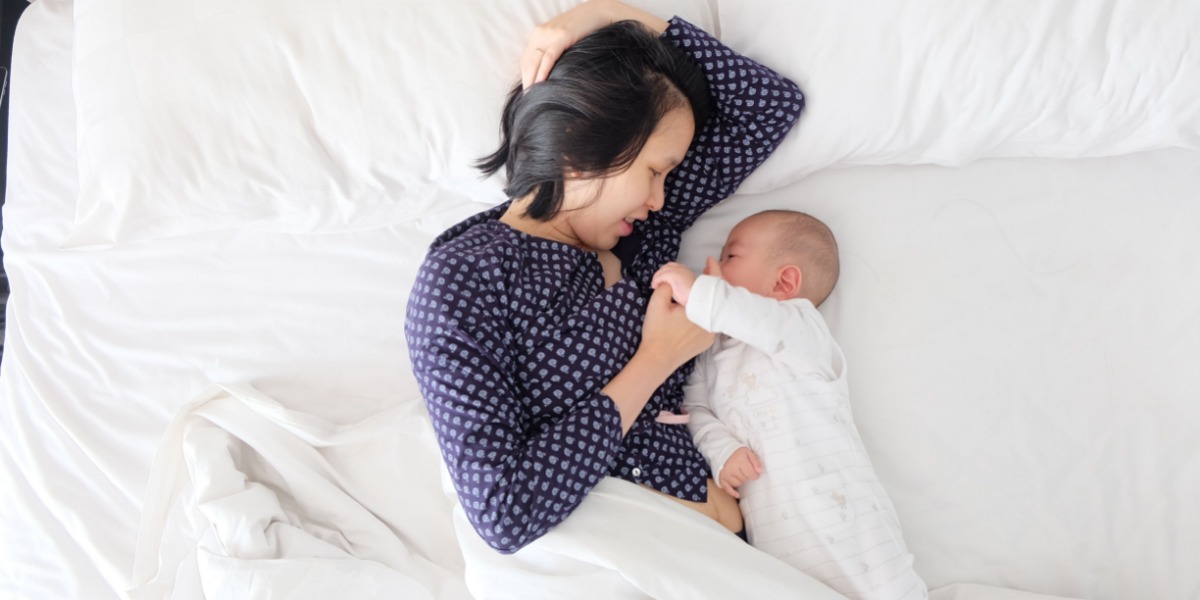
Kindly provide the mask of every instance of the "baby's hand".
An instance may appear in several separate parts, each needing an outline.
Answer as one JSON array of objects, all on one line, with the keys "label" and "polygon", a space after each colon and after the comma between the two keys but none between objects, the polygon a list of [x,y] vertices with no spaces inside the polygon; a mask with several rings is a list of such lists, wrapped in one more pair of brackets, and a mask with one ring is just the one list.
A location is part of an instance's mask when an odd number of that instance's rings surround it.
[{"label": "baby's hand", "polygon": [[676,262],[669,262],[661,267],[654,275],[651,282],[652,288],[657,289],[660,285],[665,283],[671,287],[673,300],[680,304],[686,306],[696,276],[688,267]]},{"label": "baby's hand", "polygon": [[757,480],[762,471],[761,462],[755,453],[747,447],[741,447],[734,452],[725,463],[720,473],[720,486],[735,498],[741,498],[736,489],[749,480]]},{"label": "baby's hand", "polygon": [[722,272],[718,260],[710,256],[706,260],[706,266],[702,274],[713,276],[717,278],[722,278]]}]

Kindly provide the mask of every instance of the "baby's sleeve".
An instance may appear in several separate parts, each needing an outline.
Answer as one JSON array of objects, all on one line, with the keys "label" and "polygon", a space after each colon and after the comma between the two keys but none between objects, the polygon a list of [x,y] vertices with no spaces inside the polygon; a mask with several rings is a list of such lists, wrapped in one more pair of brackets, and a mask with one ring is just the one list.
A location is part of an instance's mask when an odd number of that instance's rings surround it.
[{"label": "baby's sleeve", "polygon": [[692,322],[708,331],[727,335],[779,360],[788,361],[807,372],[829,379],[840,377],[842,370],[840,354],[821,314],[807,299],[781,301],[755,294],[743,288],[734,286],[717,277],[700,274],[694,283],[686,307],[686,314]]}]

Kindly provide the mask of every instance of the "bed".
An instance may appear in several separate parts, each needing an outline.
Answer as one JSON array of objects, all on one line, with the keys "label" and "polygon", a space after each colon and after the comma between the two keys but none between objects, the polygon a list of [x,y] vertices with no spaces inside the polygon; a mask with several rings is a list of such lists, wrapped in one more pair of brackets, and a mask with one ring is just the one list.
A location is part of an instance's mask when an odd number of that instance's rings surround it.
[{"label": "bed", "polygon": [[[555,554],[499,558],[479,551],[448,488],[403,342],[404,303],[425,248],[438,231],[502,198],[497,180],[477,178],[468,165],[496,142],[499,109],[528,29],[571,5],[566,0],[316,1],[34,0],[19,23],[12,68],[8,178],[2,244],[11,287],[0,377],[0,596],[15,598],[147,598],[836,597],[671,505],[630,505],[630,491],[609,480],[555,533]],[[856,422],[900,516],[917,568],[937,600],[1200,598],[1200,368],[1200,5],[1186,0],[1055,2],[649,0],[637,3],[663,16],[678,14],[801,84],[808,110],[775,157],[688,233],[680,260],[698,267],[738,219],[763,208],[794,207],[826,220],[840,241],[844,274],[822,310],[847,356]],[[634,545],[605,526],[620,515],[653,535]]]}]

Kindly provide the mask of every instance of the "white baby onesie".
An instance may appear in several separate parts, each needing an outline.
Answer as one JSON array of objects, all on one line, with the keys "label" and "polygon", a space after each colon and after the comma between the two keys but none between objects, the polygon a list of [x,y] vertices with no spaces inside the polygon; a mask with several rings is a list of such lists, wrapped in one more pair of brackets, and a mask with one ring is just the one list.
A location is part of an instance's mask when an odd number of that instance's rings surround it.
[{"label": "white baby onesie", "polygon": [[820,313],[807,298],[782,302],[750,293],[712,276],[699,276],[693,286],[686,309],[689,320],[718,335],[715,344],[698,358],[696,370],[685,389],[685,407],[690,416],[689,428],[716,476],[734,451],[746,445],[759,456],[764,470],[758,479],[740,486],[740,503],[750,544],[800,569],[849,598],[879,600],[927,598],[927,586],[913,569],[913,557],[906,548],[895,509],[874,471],[852,418],[843,356]]}]

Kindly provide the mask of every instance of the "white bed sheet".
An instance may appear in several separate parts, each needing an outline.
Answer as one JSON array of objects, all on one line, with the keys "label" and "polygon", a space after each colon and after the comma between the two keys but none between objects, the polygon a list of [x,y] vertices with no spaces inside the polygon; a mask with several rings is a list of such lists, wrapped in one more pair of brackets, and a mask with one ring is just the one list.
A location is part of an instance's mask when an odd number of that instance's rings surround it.
[{"label": "white bed sheet", "polygon": [[[842,242],[844,279],[824,310],[848,357],[856,419],[896,504],[921,575],[946,598],[1015,597],[1013,592],[951,584],[965,582],[1077,598],[1193,598],[1200,595],[1200,576],[1193,571],[1200,519],[1191,499],[1200,495],[1200,376],[1193,366],[1200,353],[1200,259],[1200,152],[1162,151],[1107,159],[1068,161],[1012,159],[979,162],[965,167],[879,167],[825,171],[783,190],[726,203],[704,218],[689,235],[682,259],[694,265],[717,248],[730,224],[755,209],[789,204],[826,219]],[[408,286],[430,237],[479,206],[455,203],[413,225],[342,234],[290,235],[231,230],[133,243],[95,252],[58,250],[70,227],[77,187],[70,74],[71,4],[63,0],[40,0],[27,8],[14,62],[9,178],[3,241],[11,287],[5,357],[0,372],[0,479],[7,493],[0,514],[0,594],[20,598],[121,597],[132,571],[136,531],[154,452],[174,412],[211,383],[248,383],[294,410],[346,425],[418,400],[403,345],[402,322]],[[439,520],[451,510],[430,468],[437,452],[429,445],[417,456],[396,457],[416,465],[401,499]],[[410,540],[414,552],[453,567],[458,548],[448,524],[445,536]]]},{"label": "white bed sheet", "polygon": [[[0,596],[9,591],[20,598],[115,596],[129,584],[137,525],[152,454],[175,410],[213,382],[250,382],[263,392],[289,400],[289,406],[340,423],[352,423],[390,407],[418,400],[404,348],[401,326],[409,285],[430,238],[448,223],[479,209],[477,204],[446,207],[451,214],[404,227],[328,236],[263,235],[232,230],[123,246],[96,252],[57,250],[70,226],[76,189],[70,79],[71,2],[54,0],[32,3],[22,18],[13,106],[9,198],[5,208],[6,267],[13,285],[2,377],[4,476],[18,501],[4,503]],[[457,550],[451,537],[420,540],[431,554]],[[429,454],[402,459],[435,463],[440,460],[430,445]],[[425,497],[440,506],[446,503],[436,488]]]}]

